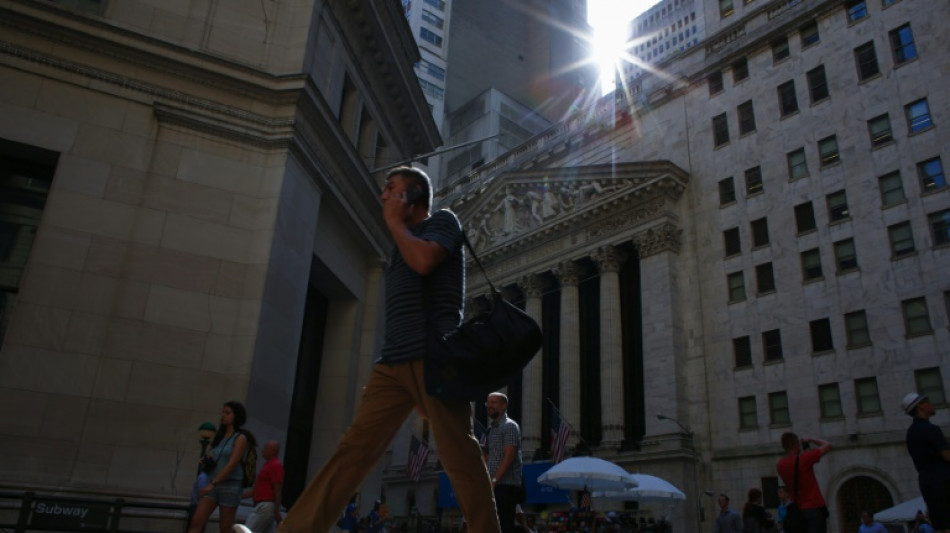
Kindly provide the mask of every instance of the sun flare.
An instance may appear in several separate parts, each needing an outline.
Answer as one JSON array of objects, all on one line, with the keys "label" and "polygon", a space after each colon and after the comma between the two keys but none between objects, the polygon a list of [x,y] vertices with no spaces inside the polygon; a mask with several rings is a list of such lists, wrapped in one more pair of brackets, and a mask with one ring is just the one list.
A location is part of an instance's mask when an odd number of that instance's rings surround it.
[{"label": "sun flare", "polygon": [[614,89],[616,73],[622,72],[623,62],[630,60],[627,53],[628,25],[632,19],[656,4],[658,0],[588,0],[588,21],[593,29],[592,58],[598,67],[602,93],[606,94]]}]

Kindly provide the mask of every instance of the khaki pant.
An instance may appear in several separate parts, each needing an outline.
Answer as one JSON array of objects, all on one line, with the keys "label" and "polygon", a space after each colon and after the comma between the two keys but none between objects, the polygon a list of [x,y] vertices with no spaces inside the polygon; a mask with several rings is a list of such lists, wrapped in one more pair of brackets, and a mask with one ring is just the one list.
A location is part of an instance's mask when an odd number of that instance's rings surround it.
[{"label": "khaki pant", "polygon": [[463,401],[442,401],[426,394],[422,359],[390,366],[383,364],[376,365],[366,386],[354,420],[340,441],[334,454],[310,483],[287,514],[277,530],[281,533],[322,533],[330,531],[350,499],[376,464],[413,408],[417,406],[429,420],[438,448],[440,460],[451,482],[470,531],[481,533],[496,533],[500,531],[489,475],[478,443],[473,434],[470,403]]}]

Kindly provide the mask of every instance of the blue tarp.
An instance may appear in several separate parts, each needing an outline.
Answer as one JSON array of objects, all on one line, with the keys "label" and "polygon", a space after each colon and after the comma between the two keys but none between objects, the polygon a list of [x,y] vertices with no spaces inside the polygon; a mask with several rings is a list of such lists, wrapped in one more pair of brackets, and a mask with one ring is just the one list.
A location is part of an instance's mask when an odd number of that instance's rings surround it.
[{"label": "blue tarp", "polygon": [[[523,464],[523,476],[527,493],[526,504],[553,503],[569,503],[570,491],[556,488],[538,483],[537,478],[554,465],[552,461]],[[439,473],[439,492],[438,505],[442,508],[458,508],[455,492],[447,476],[444,471]]]}]

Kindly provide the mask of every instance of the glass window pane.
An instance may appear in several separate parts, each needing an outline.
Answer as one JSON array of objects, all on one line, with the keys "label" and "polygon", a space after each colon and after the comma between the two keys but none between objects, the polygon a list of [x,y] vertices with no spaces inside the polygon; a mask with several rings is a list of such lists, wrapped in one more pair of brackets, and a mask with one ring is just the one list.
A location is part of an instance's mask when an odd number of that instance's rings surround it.
[{"label": "glass window pane", "polygon": [[871,343],[867,321],[866,314],[863,310],[849,313],[845,315],[845,322],[849,348],[862,347]]}]

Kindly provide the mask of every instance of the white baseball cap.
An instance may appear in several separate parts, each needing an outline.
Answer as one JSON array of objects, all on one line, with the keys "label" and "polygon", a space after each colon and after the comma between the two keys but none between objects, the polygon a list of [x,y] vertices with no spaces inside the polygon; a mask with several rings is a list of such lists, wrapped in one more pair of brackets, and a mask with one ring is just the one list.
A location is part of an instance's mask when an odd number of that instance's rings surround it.
[{"label": "white baseball cap", "polygon": [[927,400],[927,398],[915,392],[906,394],[901,402],[901,407],[904,412],[909,415],[912,415],[915,409],[920,402]]}]

